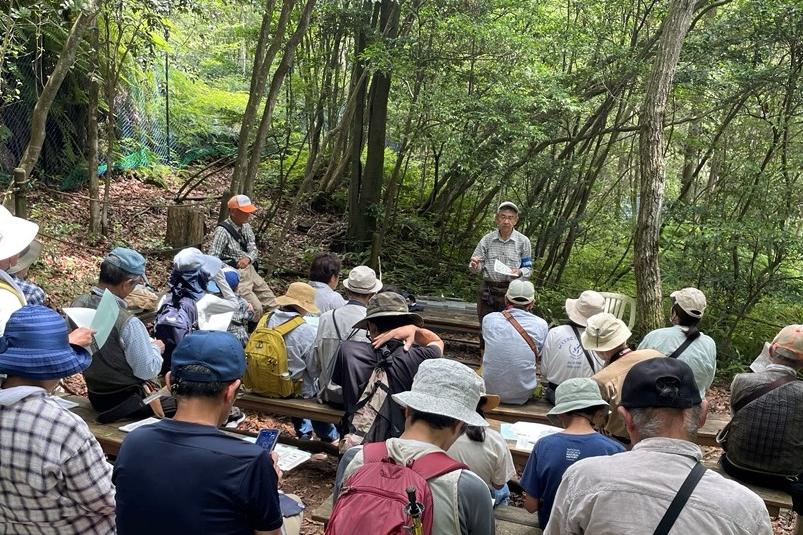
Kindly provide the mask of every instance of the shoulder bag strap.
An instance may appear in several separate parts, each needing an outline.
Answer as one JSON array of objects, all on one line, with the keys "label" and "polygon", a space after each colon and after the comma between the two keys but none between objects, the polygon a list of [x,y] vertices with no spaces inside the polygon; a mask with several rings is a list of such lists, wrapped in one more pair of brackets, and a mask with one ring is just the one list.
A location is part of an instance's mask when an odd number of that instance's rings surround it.
[{"label": "shoulder bag strap", "polygon": [[337,337],[340,340],[342,340],[342,336],[336,320],[336,309],[332,309],[332,318]]},{"label": "shoulder bag strap", "polygon": [[795,381],[797,379],[789,375],[784,375],[784,376],[754,391],[750,394],[742,398],[735,404],[731,407],[734,413],[739,411],[747,405],[775,389],[788,383]]},{"label": "shoulder bag strap", "polygon": [[698,338],[692,338],[687,336],[683,343],[672,353],[667,358],[677,358],[690,346],[693,341]]},{"label": "shoulder bag strap", "polygon": [[297,316],[273,328],[277,332],[283,337],[287,335],[287,334],[305,322],[304,318],[301,316]]},{"label": "shoulder bag strap", "polygon": [[513,316],[507,309],[501,313],[511,324],[528,345],[535,355],[536,362],[540,361],[540,355],[536,343],[523,327]]},{"label": "shoulder bag strap", "polygon": [[654,532],[653,535],[668,535],[670,531],[691,495],[707,469],[698,461],[684,481]]},{"label": "shoulder bag strap", "polygon": [[593,374],[597,371],[595,366],[594,361],[589,352],[583,347],[581,336],[576,326],[572,323],[569,324],[584,354],[588,364]]},{"label": "shoulder bag strap", "polygon": [[426,480],[432,479],[454,471],[460,469],[469,469],[466,465],[453,459],[444,452],[432,452],[415,460],[409,467]]},{"label": "shoulder bag strap", "polygon": [[23,296],[10,284],[4,280],[0,279],[0,288],[7,291],[11,293],[20,301],[21,305],[25,306],[27,303],[23,298]]}]

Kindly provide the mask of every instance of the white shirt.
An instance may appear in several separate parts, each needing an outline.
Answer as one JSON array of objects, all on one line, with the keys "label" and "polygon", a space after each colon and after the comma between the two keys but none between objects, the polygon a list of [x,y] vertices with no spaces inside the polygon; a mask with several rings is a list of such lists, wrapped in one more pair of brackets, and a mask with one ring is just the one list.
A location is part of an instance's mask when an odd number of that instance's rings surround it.
[{"label": "white shirt", "polygon": [[345,305],[347,301],[337,292],[331,288],[328,284],[317,281],[310,281],[309,283],[315,290],[315,303],[321,313],[339,308]]},{"label": "white shirt", "polygon": [[[523,338],[501,312],[486,314],[482,322],[482,333],[485,343],[483,358],[482,373],[488,393],[500,395],[502,403],[522,404],[527,402],[537,384],[535,355]],[[534,341],[538,350],[542,351],[548,328],[546,321],[541,318],[521,309],[509,308],[510,312]]]},{"label": "white shirt", "polygon": [[512,456],[505,440],[500,433],[490,428],[485,428],[485,440],[481,442],[473,441],[463,433],[447,452],[453,458],[467,465],[471,471],[478,475],[491,488],[499,488],[515,477],[516,472]]},{"label": "white shirt", "polygon": [[[571,378],[584,378],[593,376],[605,363],[592,351],[588,351],[594,366],[593,371],[589,364],[579,340],[571,325],[560,325],[550,329],[545,341],[542,354],[541,371],[547,381],[558,385]],[[582,335],[585,329],[581,326],[577,326],[578,335]]]}]

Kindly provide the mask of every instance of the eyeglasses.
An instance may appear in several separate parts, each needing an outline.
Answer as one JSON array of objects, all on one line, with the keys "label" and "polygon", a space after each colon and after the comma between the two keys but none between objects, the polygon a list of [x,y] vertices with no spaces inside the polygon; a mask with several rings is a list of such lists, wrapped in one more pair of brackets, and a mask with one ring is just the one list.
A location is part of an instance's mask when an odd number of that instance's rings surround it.
[{"label": "eyeglasses", "polygon": [[516,220],[518,216],[514,215],[505,215],[499,214],[496,216],[498,220],[503,221],[514,221]]}]

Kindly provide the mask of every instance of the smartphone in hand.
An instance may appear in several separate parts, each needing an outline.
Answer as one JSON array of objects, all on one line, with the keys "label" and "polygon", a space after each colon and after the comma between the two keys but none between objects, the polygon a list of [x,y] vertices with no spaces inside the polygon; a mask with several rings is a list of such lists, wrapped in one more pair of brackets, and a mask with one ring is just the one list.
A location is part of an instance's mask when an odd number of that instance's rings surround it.
[{"label": "smartphone in hand", "polygon": [[259,431],[256,441],[256,445],[261,447],[269,453],[273,451],[278,441],[280,430],[273,428],[264,428]]}]

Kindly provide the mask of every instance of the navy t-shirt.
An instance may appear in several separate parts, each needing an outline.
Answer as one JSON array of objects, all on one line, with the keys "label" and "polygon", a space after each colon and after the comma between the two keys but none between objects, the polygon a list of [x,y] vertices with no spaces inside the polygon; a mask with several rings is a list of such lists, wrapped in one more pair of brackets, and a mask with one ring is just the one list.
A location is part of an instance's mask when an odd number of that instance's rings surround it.
[{"label": "navy t-shirt", "polygon": [[225,434],[210,426],[171,420],[163,420],[157,423],[134,430],[124,441],[114,466],[113,480],[116,487],[116,519],[118,535],[165,535],[188,534],[253,535],[254,530],[267,531],[278,529],[283,523],[277,491],[277,477],[271,459],[265,451],[255,445]]},{"label": "navy t-shirt", "polygon": [[520,482],[527,494],[539,500],[538,519],[541,527],[545,528],[548,521],[556,493],[564,473],[573,463],[583,458],[615,454],[626,450],[621,444],[597,432],[582,435],[558,433],[546,436],[540,439],[531,453]]}]

